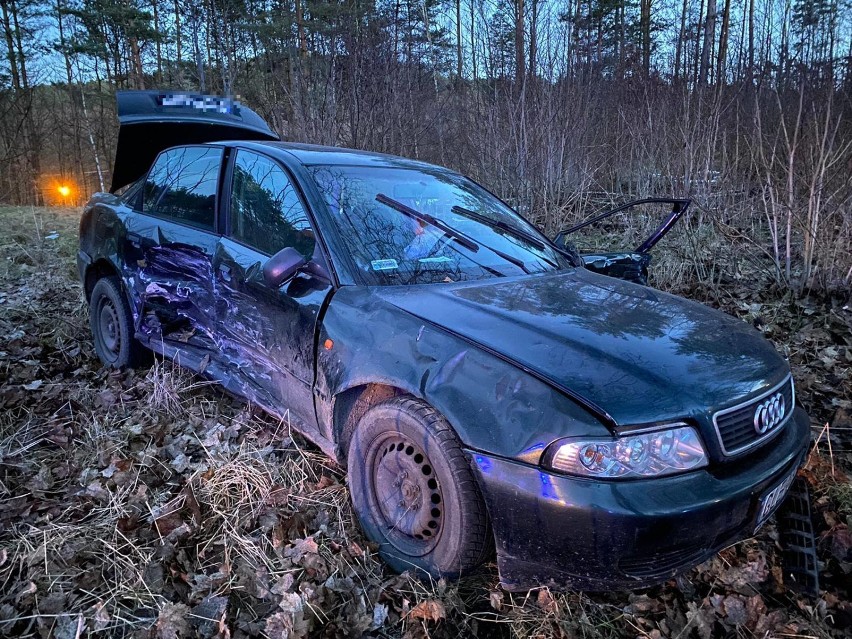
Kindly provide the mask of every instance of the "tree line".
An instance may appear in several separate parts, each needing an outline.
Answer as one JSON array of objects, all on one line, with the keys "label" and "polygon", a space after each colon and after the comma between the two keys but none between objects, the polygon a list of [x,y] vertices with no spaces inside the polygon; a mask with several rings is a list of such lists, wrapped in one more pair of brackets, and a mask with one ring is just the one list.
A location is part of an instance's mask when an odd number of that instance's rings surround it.
[{"label": "tree line", "polygon": [[451,166],[484,183],[550,233],[604,205],[635,197],[669,194],[695,198],[697,221],[724,225],[725,232],[760,239],[755,249],[766,254],[778,283],[798,289],[852,286],[852,132],[849,127],[852,80],[852,12],[846,0],[320,0],[0,0],[0,115],[0,203],[79,203],[108,184],[116,135],[114,91],[125,88],[171,88],[235,96],[259,112],[284,139],[355,147],[404,155]]}]

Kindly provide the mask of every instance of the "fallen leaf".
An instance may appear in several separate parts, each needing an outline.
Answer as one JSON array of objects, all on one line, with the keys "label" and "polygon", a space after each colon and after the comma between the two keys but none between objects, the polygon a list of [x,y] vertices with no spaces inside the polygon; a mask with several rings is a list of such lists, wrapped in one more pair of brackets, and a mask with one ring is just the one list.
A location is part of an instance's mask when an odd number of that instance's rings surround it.
[{"label": "fallen leaf", "polygon": [[282,595],[288,592],[292,588],[294,581],[293,573],[289,572],[283,575],[270,590],[273,594]]},{"label": "fallen leaf", "polygon": [[827,533],[824,539],[829,542],[829,549],[834,558],[841,562],[847,562],[852,561],[852,532],[843,524],[838,524],[835,528]]},{"label": "fallen leaf", "polygon": [[54,639],[79,639],[86,627],[85,620],[82,614],[78,613],[74,618],[68,613],[59,615],[55,618],[53,636]]},{"label": "fallen leaf", "polygon": [[284,551],[283,555],[292,559],[294,563],[299,563],[305,554],[314,554],[318,553],[318,546],[312,535],[309,537],[295,541],[291,546]]},{"label": "fallen leaf", "polygon": [[446,611],[444,605],[441,601],[429,599],[421,602],[411,609],[408,615],[413,618],[428,621],[437,622],[446,618]]},{"label": "fallen leaf", "polygon": [[111,618],[105,608],[105,604],[99,601],[90,608],[90,614],[94,622],[94,630],[97,632],[104,630],[109,625]]},{"label": "fallen leaf", "polygon": [[30,581],[17,593],[15,600],[17,604],[21,604],[22,602],[27,600],[33,595],[37,592],[37,588],[34,582]]},{"label": "fallen leaf", "polygon": [[322,475],[316,485],[316,490],[321,490],[328,487],[332,486],[336,484],[335,480],[331,477],[327,475]]},{"label": "fallen leaf", "polygon": [[732,595],[725,598],[723,602],[723,606],[725,613],[726,621],[732,625],[737,626],[745,625],[748,620],[745,603],[741,597],[737,595]]},{"label": "fallen leaf", "polygon": [[190,636],[190,626],[187,617],[190,611],[186,605],[181,603],[172,603],[168,602],[162,607],[154,626],[154,632],[156,639],[179,639]]},{"label": "fallen leaf", "polygon": [[746,603],[746,607],[748,618],[747,626],[753,629],[761,617],[766,613],[767,609],[762,596],[757,594],[747,599]]},{"label": "fallen leaf", "polygon": [[558,609],[557,604],[552,594],[548,588],[543,588],[539,590],[536,600],[538,607],[548,614],[554,614]]},{"label": "fallen leaf", "polygon": [[695,627],[701,639],[711,639],[713,636],[713,618],[710,612],[698,607],[698,605],[691,601],[687,603],[688,611],[687,609],[686,616],[691,625]]},{"label": "fallen leaf", "polygon": [[293,593],[285,593],[279,604],[281,612],[276,613],[267,618],[265,629],[266,634],[269,639],[299,639],[308,635],[308,626],[303,615],[304,604],[300,595]]},{"label": "fallen leaf", "polygon": [[388,609],[386,605],[382,604],[377,604],[374,608],[372,621],[370,629],[375,630],[383,626],[388,616]]}]

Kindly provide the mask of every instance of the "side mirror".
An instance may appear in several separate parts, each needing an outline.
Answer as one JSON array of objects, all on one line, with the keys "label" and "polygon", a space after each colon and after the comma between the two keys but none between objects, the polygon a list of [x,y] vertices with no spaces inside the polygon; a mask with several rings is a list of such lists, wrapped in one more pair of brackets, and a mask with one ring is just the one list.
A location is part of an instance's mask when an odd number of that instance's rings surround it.
[{"label": "side mirror", "polygon": [[274,255],[264,264],[263,271],[265,281],[271,288],[276,288],[294,276],[298,270],[309,261],[294,248],[290,247],[286,247]]}]

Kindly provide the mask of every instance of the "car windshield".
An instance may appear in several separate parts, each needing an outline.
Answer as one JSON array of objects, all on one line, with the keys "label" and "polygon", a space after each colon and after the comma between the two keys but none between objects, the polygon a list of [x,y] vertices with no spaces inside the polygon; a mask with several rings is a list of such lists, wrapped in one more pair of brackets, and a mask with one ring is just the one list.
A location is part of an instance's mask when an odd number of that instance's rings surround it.
[{"label": "car windshield", "polygon": [[452,282],[562,270],[571,266],[567,258],[551,246],[545,237],[493,195],[462,176],[438,169],[321,165],[311,167],[312,173],[342,234],[351,255],[367,284],[382,285]]}]

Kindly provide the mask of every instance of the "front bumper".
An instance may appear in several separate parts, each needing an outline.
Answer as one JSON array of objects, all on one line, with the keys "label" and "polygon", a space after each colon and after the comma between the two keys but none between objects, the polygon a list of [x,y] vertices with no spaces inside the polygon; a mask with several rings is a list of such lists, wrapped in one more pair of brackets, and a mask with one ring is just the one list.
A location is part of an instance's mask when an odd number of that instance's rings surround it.
[{"label": "front bumper", "polygon": [[670,477],[627,481],[600,481],[545,472],[542,468],[470,451],[473,467],[488,506],[494,530],[501,582],[507,590],[522,590],[543,586],[589,590],[635,589],[662,582],[706,560],[723,548],[752,535],[756,525],[760,497],[795,471],[803,461],[811,441],[808,415],[798,408],[781,435],[741,460]]}]

